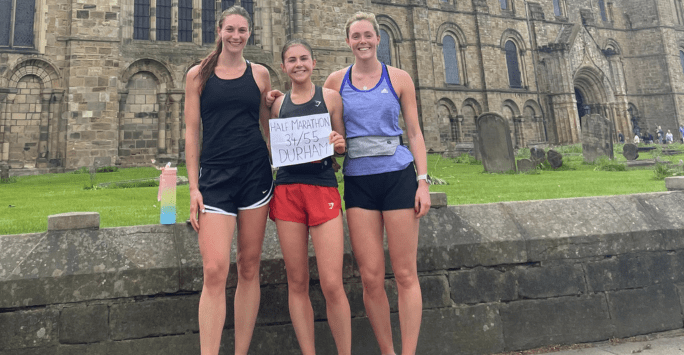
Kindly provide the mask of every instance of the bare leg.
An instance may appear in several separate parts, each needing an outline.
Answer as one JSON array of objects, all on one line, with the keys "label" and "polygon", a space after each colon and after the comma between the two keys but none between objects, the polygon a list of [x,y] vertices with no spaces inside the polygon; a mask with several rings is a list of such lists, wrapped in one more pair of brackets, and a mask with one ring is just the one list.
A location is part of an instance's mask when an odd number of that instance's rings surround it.
[{"label": "bare leg", "polygon": [[199,245],[203,263],[204,282],[199,305],[199,320],[201,355],[218,355],[221,337],[225,320],[226,306],[226,283],[230,262],[230,248],[235,227],[235,217],[211,213],[200,213],[200,220]]},{"label": "bare leg", "polygon": [[237,262],[238,282],[236,290],[234,306],[235,322],[235,354],[247,354],[253,333],[260,301],[260,289],[259,270],[268,209],[268,205],[255,209],[238,211],[238,235]]},{"label": "bare leg", "polygon": [[383,212],[388,238],[389,251],[398,291],[398,303],[403,355],[413,355],[416,351],[422,316],[422,297],[417,272],[417,255],[419,220],[415,216],[414,209],[403,209]]},{"label": "bare leg", "polygon": [[315,354],[313,309],[310,301],[309,292],[308,242],[308,228],[305,224],[280,220],[276,220],[280,244],[286,268],[288,284],[288,301],[291,320],[303,355]]},{"label": "bare leg", "polygon": [[390,318],[389,304],[384,286],[385,276],[385,263],[383,241],[383,228],[382,215],[380,211],[367,210],[359,208],[351,208],[346,211],[353,251],[362,277],[364,305],[380,348],[382,354],[394,354]]},{"label": "bare leg", "polygon": [[317,226],[311,227],[312,239],[317,258],[317,263],[322,291],[325,297],[328,322],[337,346],[338,355],[351,355],[351,320],[350,309],[342,278],[343,265],[344,243],[342,220],[341,212],[336,218]]}]

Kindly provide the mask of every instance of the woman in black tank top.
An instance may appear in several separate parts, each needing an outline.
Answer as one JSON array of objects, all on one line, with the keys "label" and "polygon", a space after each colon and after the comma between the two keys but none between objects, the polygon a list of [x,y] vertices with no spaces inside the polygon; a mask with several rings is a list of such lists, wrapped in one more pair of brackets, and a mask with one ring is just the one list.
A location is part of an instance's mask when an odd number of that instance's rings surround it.
[{"label": "woman in black tank top", "polygon": [[[198,236],[200,251],[202,255],[204,280],[199,307],[199,320],[201,355],[218,355],[226,311],[226,283],[230,262],[230,250],[237,219],[240,220],[238,234],[238,282],[235,298],[235,354],[247,354],[251,340],[260,300],[259,265],[268,210],[268,196],[264,197],[265,203],[244,206],[228,201],[226,205],[241,209],[233,213],[222,213],[221,209],[205,209],[204,201],[217,200],[218,193],[201,195],[199,183],[199,139],[200,119],[205,125],[202,159],[203,168],[227,171],[246,161],[257,160],[264,164],[266,179],[271,180],[267,146],[259,132],[259,122],[267,129],[269,113],[264,103],[265,94],[270,90],[270,78],[267,69],[260,65],[247,63],[243,56],[243,50],[250,36],[251,20],[246,10],[238,5],[225,10],[218,22],[216,48],[200,65],[191,68],[186,77],[185,113],[186,127],[186,160],[190,189],[190,221]],[[239,181],[241,177],[238,173],[234,178]],[[252,180],[242,180],[249,184]]]},{"label": "woman in black tank top", "polygon": [[[271,201],[271,218],[275,220],[287,273],[288,283],[288,295],[290,314],[303,355],[315,354],[313,312],[309,295],[308,236],[310,232],[316,255],[321,287],[325,297],[328,320],[339,355],[351,355],[351,315],[342,279],[344,243],[341,203],[331,159],[326,158],[321,161],[282,167],[277,171],[275,196]],[[335,91],[315,86],[310,79],[315,62],[311,48],[304,40],[296,39],[286,43],[281,52],[283,61],[281,68],[291,79],[292,89],[287,95],[279,97],[271,107],[271,119],[329,113],[333,130],[329,137],[329,142],[334,144],[334,150],[340,154],[345,152],[344,128],[342,117],[342,103],[340,95]]]}]

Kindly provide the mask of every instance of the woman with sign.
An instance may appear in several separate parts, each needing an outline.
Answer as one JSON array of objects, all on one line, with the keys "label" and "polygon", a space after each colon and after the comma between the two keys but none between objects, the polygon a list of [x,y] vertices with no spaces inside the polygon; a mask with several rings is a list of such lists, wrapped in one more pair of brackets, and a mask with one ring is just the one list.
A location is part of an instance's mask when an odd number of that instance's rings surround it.
[{"label": "woman with sign", "polygon": [[[310,232],[315,251],[321,288],[325,297],[328,320],[339,354],[351,354],[351,321],[350,310],[342,279],[344,240],[340,197],[332,159],[328,157],[323,160],[281,167],[277,170],[275,194],[270,204],[270,216],[276,224],[287,273],[289,310],[297,338],[303,354],[315,354],[313,310],[309,296],[308,236]],[[314,85],[310,78],[316,63],[311,47],[304,40],[297,39],[288,41],[283,47],[281,69],[291,78],[292,88],[290,92],[277,98],[271,109],[271,118],[307,117],[311,115],[328,114],[332,131],[329,136],[321,139],[334,145],[334,150],[341,155],[345,151],[344,128],[342,118],[342,100],[337,92]]]},{"label": "woman with sign", "polygon": [[[226,311],[226,282],[229,270],[231,243],[237,220],[238,226],[237,255],[237,269],[238,279],[234,305],[235,325],[235,354],[247,354],[252,337],[260,300],[259,268],[269,203],[273,184],[268,149],[259,128],[260,121],[267,135],[269,112],[265,105],[265,96],[270,89],[270,77],[266,67],[246,61],[243,56],[243,50],[250,36],[251,20],[246,10],[238,5],[225,10],[218,22],[216,48],[197,66],[191,68],[186,77],[185,113],[186,125],[186,159],[190,190],[190,220],[199,237],[199,245],[202,256],[204,281],[199,307],[199,321],[201,354],[218,354]],[[202,153],[199,157],[199,140],[200,118],[203,128]]]},{"label": "woman with sign", "polygon": [[[386,231],[391,262],[397,284],[402,354],[415,354],[422,316],[422,298],[417,273],[417,254],[419,219],[427,213],[430,207],[425,144],[419,124],[414,83],[405,71],[381,63],[377,57],[377,47],[380,43],[379,26],[373,14],[359,12],[346,22],[346,41],[354,54],[355,62],[352,66],[332,73],[323,86],[340,92],[344,106],[344,119],[348,150],[344,164],[345,186],[344,197],[352,247],[362,277],[365,308],[383,354],[394,354],[388,301],[385,289],[385,263],[383,241],[383,225]],[[411,150],[402,144],[402,130],[397,122],[401,111],[405,122]]]}]

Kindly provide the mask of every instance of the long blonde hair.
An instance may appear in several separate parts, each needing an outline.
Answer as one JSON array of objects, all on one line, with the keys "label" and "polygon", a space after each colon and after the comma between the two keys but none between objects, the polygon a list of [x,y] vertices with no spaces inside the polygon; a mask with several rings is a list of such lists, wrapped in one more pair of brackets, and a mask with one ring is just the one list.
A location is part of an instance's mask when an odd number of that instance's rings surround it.
[{"label": "long blonde hair", "polygon": [[[221,36],[217,36],[216,40],[215,49],[200,63],[200,67],[198,75],[200,79],[200,93],[202,92],[208,80],[213,74],[223,47]],[[249,14],[242,6],[235,5],[222,12],[220,19],[217,25],[217,29],[221,30],[224,20],[231,15],[239,15],[243,17],[247,20],[251,35],[252,22]]]}]

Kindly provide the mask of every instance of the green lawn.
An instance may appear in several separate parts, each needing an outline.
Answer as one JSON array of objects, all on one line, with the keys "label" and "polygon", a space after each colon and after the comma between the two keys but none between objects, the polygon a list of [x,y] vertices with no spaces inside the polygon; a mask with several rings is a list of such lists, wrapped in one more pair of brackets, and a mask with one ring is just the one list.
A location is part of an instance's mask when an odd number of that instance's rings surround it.
[{"label": "green lawn", "polygon": [[[596,165],[584,164],[578,146],[565,147],[564,166],[558,170],[544,169],[524,174],[484,174],[482,164],[457,163],[455,159],[432,155],[428,156],[428,169],[431,176],[445,180],[449,185],[432,185],[431,191],[446,192],[449,204],[475,204],[505,201],[528,200],[627,194],[666,191],[663,179],[654,179],[654,168],[632,169],[625,171],[601,171]],[[39,232],[47,230],[47,215],[78,211],[92,211],[100,213],[102,227],[151,224],[159,223],[159,204],[157,200],[157,187],[144,187],[121,189],[83,189],[92,181],[89,174],[64,173],[16,178],[14,183],[0,183],[0,235]],[[95,184],[110,182],[155,177],[160,174],[155,168],[132,168],[110,173],[96,173]],[[186,221],[189,215],[189,194],[187,184],[177,188],[177,221]],[[616,160],[622,163],[621,146],[616,146]],[[684,155],[662,157],[677,163]],[[653,154],[641,154],[640,160],[652,158]],[[181,166],[179,175],[187,176],[187,171]],[[517,158],[523,158],[530,151],[523,151]],[[684,150],[684,146],[678,144],[670,147]],[[345,187],[340,183],[340,193]]]}]

